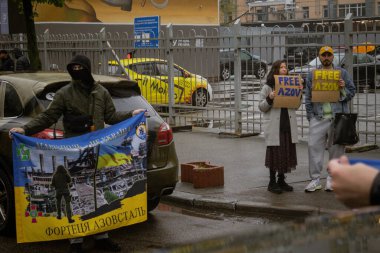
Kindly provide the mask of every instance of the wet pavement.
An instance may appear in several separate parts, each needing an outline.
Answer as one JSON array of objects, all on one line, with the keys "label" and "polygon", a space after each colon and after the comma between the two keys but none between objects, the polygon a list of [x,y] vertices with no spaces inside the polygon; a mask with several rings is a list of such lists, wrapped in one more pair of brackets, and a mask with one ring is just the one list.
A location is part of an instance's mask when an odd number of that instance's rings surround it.
[{"label": "wet pavement", "polygon": [[258,228],[239,231],[222,236],[202,240],[197,242],[185,244],[170,248],[150,251],[148,252],[172,253],[194,253],[198,252],[209,253],[274,253],[302,253],[306,252],[311,253],[375,253],[379,252],[380,234],[379,218],[380,212],[379,208],[372,208],[368,209],[363,209],[357,213],[350,211],[343,212],[338,215],[319,216],[311,218],[302,223],[293,223],[277,224],[269,226],[262,226]]},{"label": "wet pavement", "polygon": [[[340,211],[348,210],[345,206],[335,199],[334,193],[322,190],[312,193],[305,193],[304,188],[308,183],[310,179],[308,168],[307,140],[301,140],[297,147],[298,167],[287,175],[286,181],[294,187],[294,192],[287,192],[277,195],[267,191],[267,185],[269,181],[269,171],[264,165],[266,147],[263,135],[239,138],[194,130],[190,131],[174,132],[174,138],[177,152],[180,163],[207,161],[212,164],[224,166],[224,186],[219,187],[195,189],[192,184],[179,181],[173,194],[163,199],[183,204],[201,207],[225,209],[236,211],[251,212],[277,213],[287,215],[299,215],[333,213]],[[349,158],[364,159],[380,159],[380,149],[363,152],[346,153]],[[325,169],[322,174],[322,185],[324,185],[327,172]],[[325,156],[325,164],[327,164],[328,152]],[[358,146],[364,145],[359,143]]]},{"label": "wet pavement", "polygon": [[[250,252],[271,253],[275,252],[284,253],[292,252],[297,253],[307,252],[312,253],[350,253],[354,252],[371,253],[379,252],[380,234],[380,207],[372,207],[350,210],[334,198],[334,193],[322,190],[312,193],[307,193],[303,190],[309,181],[307,143],[305,139],[297,145],[298,167],[288,175],[286,181],[294,187],[294,191],[277,195],[267,191],[267,186],[269,179],[269,173],[264,164],[266,146],[262,135],[242,138],[233,138],[211,133],[192,131],[185,132],[176,132],[174,136],[178,155],[180,163],[208,161],[212,164],[224,166],[224,186],[211,188],[195,189],[192,184],[179,181],[173,194],[164,198],[164,201],[175,202],[185,205],[202,208],[232,211],[236,213],[241,212],[247,212],[259,215],[262,214],[283,215],[301,218],[301,221],[272,223],[264,226],[209,239],[205,239],[200,241],[171,248],[149,251],[153,252],[171,252],[180,253],[205,252],[220,253],[229,252],[242,253]],[[347,153],[348,158],[363,159],[380,159],[380,149],[370,151]],[[327,171],[323,170],[322,186],[324,186]],[[353,150],[365,146],[365,142],[351,148]],[[325,156],[325,164],[327,164],[328,152]]]}]

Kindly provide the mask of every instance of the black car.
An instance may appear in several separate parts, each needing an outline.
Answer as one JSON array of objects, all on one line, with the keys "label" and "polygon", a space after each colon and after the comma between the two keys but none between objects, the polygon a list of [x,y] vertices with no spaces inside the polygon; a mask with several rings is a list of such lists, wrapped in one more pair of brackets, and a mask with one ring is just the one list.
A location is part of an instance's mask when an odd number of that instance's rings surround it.
[{"label": "black car", "polygon": [[[241,74],[243,78],[245,74],[246,75],[255,75],[259,79],[264,78],[267,72],[267,62],[261,59],[259,56],[250,54],[247,50],[241,50]],[[223,80],[228,80],[234,73],[234,50],[220,50],[220,78]]]},{"label": "black car", "polygon": [[[52,72],[42,73],[17,73],[0,75],[0,101],[4,101],[0,105],[0,234],[10,234],[14,232],[14,217],[15,213],[13,188],[12,145],[8,133],[11,128],[22,126],[44,110],[52,100],[56,91],[70,82],[71,78],[69,74]],[[148,143],[147,181],[148,211],[153,210],[159,203],[161,196],[171,194],[175,187],[178,180],[178,161],[171,128],[158,114],[153,108],[141,95],[140,90],[136,82],[121,78],[98,75],[94,75],[94,79],[98,81],[110,92],[117,110],[122,111],[144,108],[148,110]],[[54,128],[45,130],[35,136],[39,138],[51,139],[63,137],[62,125],[59,121]]]},{"label": "black car", "polygon": [[295,48],[289,48],[287,49],[285,54],[284,55],[284,59],[287,63],[287,66],[290,71],[296,67],[298,67],[302,66],[307,63],[318,55],[318,51],[316,49],[310,48],[302,48],[299,47]]},{"label": "black car", "polygon": [[[362,53],[353,53],[353,81],[360,91],[364,89],[372,89],[379,88],[380,80],[380,61],[375,59],[376,58],[368,54]],[[317,57],[304,66],[298,67],[294,69],[289,71],[289,74],[300,74],[305,80],[308,74],[308,73],[320,66],[321,64],[319,57]],[[343,68],[345,67],[344,61],[345,61],[345,52],[334,52],[334,58],[333,62],[334,66],[339,66]]]}]

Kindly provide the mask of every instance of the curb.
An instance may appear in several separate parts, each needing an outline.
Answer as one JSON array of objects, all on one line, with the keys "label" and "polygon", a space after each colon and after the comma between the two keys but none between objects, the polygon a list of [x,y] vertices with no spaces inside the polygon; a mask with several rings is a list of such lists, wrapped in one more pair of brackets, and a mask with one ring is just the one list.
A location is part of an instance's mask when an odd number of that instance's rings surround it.
[{"label": "curb", "polygon": [[206,209],[216,209],[222,211],[230,211],[238,213],[245,213],[268,214],[283,216],[304,216],[328,214],[335,214],[342,210],[337,210],[313,207],[301,205],[287,205],[275,206],[268,203],[261,202],[245,201],[233,199],[224,199],[220,198],[204,197],[200,195],[176,191],[175,191],[170,195],[162,197],[162,200],[171,203]]}]

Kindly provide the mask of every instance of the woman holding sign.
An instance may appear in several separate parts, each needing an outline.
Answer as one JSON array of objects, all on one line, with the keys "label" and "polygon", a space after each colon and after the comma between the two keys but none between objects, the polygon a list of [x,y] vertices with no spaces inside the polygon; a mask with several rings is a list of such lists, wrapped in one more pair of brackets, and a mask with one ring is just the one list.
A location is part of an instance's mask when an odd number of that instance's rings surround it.
[{"label": "woman holding sign", "polygon": [[[285,61],[279,60],[274,62],[270,71],[267,77],[267,82],[263,87],[260,93],[259,109],[263,112],[264,128],[264,132],[267,148],[266,153],[265,166],[269,168],[270,176],[270,180],[268,186],[268,191],[279,194],[285,191],[293,191],[293,187],[289,185],[285,182],[285,173],[288,173],[295,169],[297,162],[296,147],[295,145],[298,141],[297,126],[295,109],[285,108],[274,108],[274,100],[276,96],[275,85],[275,75],[279,75],[283,76],[288,74],[288,70]],[[302,89],[302,85],[298,84],[297,89]],[[276,172],[278,178],[276,182]]]}]

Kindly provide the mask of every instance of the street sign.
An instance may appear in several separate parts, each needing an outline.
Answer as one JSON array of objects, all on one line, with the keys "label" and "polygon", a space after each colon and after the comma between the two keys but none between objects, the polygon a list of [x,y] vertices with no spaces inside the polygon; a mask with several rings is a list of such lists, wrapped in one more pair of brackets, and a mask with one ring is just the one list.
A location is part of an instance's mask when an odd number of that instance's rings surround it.
[{"label": "street sign", "polygon": [[159,41],[158,39],[159,35],[160,21],[160,17],[158,16],[151,16],[149,17],[139,17],[134,19],[134,34],[135,42],[134,44],[135,48],[158,48],[159,46]]}]

